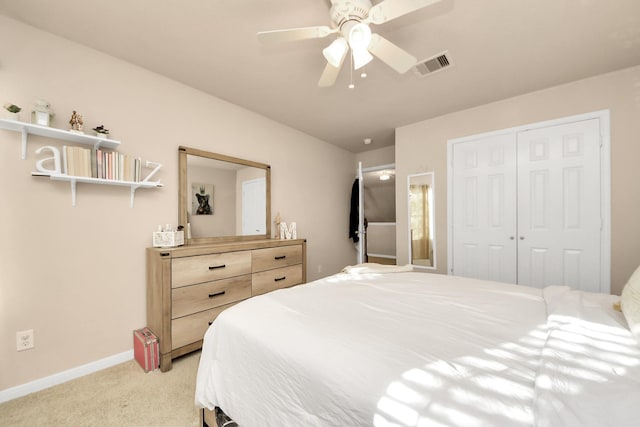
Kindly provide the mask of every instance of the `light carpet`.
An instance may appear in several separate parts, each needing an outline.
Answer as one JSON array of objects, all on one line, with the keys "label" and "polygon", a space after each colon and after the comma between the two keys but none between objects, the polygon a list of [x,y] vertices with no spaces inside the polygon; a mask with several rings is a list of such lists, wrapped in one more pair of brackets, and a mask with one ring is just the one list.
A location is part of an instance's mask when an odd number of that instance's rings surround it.
[{"label": "light carpet", "polygon": [[194,403],[195,384],[200,352],[196,352],[174,360],[172,370],[162,373],[158,370],[146,374],[134,360],[16,399],[0,404],[0,426],[193,426],[199,426],[199,412]]}]

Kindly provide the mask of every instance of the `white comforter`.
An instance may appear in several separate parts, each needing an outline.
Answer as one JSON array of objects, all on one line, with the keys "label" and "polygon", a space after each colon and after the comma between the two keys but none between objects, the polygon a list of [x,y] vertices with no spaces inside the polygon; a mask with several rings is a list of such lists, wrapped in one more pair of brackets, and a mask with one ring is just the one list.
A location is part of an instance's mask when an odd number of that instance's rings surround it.
[{"label": "white comforter", "polygon": [[205,336],[196,387],[196,404],[211,409],[218,405],[242,427],[287,426],[509,426],[530,425],[553,426],[636,426],[640,417],[640,345],[632,337],[621,314],[610,308],[616,297],[575,292],[563,286],[540,289],[424,273],[356,274],[343,273],[311,283],[258,296],[222,312]]}]

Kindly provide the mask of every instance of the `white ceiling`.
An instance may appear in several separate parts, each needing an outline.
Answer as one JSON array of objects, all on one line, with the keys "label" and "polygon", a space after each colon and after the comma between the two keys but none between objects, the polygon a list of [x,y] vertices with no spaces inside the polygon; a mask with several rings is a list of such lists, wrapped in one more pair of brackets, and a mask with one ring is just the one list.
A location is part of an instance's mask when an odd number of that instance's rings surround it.
[{"label": "white ceiling", "polygon": [[[300,41],[266,47],[257,42],[255,33],[259,31],[329,24],[329,0],[131,0],[127,1],[69,0],[0,0],[0,13],[130,62],[266,116],[328,142],[355,152],[393,145],[395,128],[429,118],[598,74],[640,64],[640,0],[446,0],[372,29],[421,60],[447,50],[454,65],[447,70],[421,78],[412,71],[401,76],[377,59],[365,68],[369,76],[363,80],[354,72],[355,89],[348,89],[349,67],[343,69],[334,88],[317,88],[317,81],[325,65],[321,51],[334,38]],[[365,146],[361,141],[371,137],[374,143]]]}]

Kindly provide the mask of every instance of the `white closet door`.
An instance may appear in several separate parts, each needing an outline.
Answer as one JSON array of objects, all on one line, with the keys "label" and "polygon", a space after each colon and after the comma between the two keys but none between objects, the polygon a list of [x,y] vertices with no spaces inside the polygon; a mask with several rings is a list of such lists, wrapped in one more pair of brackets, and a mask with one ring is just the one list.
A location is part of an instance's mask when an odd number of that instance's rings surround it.
[{"label": "white closet door", "polygon": [[259,179],[244,181],[242,183],[242,235],[257,235],[266,234],[266,223],[268,220],[266,217],[266,178],[259,178]]},{"label": "white closet door", "polygon": [[601,246],[601,187],[599,119],[582,121],[521,132],[517,133],[518,180],[518,284],[540,287],[552,285],[567,285],[577,289],[600,292]]},{"label": "white closet door", "polygon": [[511,283],[516,283],[517,278],[516,265],[516,171],[515,134],[497,135],[455,144],[453,148],[453,195],[452,213],[453,275],[478,278]]}]

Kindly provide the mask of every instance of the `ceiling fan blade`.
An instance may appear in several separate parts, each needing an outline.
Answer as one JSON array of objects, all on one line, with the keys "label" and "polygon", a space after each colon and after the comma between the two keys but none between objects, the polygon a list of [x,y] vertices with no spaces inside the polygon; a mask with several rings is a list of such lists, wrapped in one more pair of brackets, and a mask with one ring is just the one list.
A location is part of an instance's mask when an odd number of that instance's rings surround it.
[{"label": "ceiling fan blade", "polygon": [[371,42],[368,47],[369,52],[384,62],[399,73],[403,74],[413,67],[418,62],[416,58],[384,38],[377,34],[372,34]]},{"label": "ceiling fan blade", "polygon": [[327,26],[317,26],[315,27],[308,27],[258,32],[257,35],[258,39],[263,43],[267,44],[309,39],[322,38],[338,31],[337,29],[332,29]]},{"label": "ceiling fan blade", "polygon": [[441,1],[442,0],[384,0],[371,8],[365,22],[376,24],[381,24],[387,22],[404,15]]},{"label": "ceiling fan blade", "polygon": [[331,65],[328,61],[324,70],[318,82],[318,87],[328,87],[333,86],[338,76],[342,66],[341,62],[339,67],[335,67]]}]

